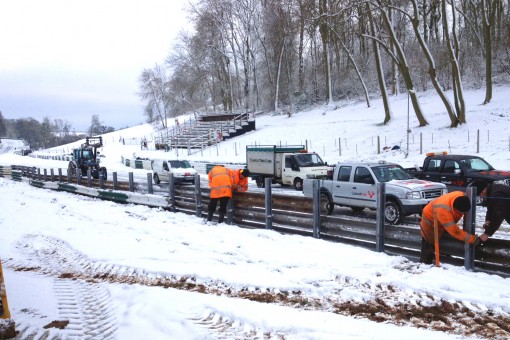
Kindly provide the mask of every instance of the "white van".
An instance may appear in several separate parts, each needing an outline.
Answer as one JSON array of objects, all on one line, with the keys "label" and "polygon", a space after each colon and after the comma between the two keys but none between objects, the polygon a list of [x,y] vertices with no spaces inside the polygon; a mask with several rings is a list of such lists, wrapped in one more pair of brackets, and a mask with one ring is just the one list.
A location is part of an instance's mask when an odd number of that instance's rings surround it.
[{"label": "white van", "polygon": [[185,160],[172,160],[156,159],[152,161],[153,177],[154,183],[158,184],[162,181],[169,182],[169,174],[172,173],[174,178],[174,181],[180,183],[194,183],[195,174],[197,173],[195,169],[191,166],[189,162]]}]

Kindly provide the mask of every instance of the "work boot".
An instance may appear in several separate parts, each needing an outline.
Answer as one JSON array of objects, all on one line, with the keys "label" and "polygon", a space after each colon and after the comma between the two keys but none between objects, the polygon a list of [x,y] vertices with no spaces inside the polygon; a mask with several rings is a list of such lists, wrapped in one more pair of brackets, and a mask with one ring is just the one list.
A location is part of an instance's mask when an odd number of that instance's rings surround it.
[{"label": "work boot", "polygon": [[224,213],[219,213],[218,223],[223,223],[224,217]]},{"label": "work boot", "polygon": [[212,221],[213,216],[214,212],[215,211],[209,211],[208,213],[207,220],[208,222]]}]

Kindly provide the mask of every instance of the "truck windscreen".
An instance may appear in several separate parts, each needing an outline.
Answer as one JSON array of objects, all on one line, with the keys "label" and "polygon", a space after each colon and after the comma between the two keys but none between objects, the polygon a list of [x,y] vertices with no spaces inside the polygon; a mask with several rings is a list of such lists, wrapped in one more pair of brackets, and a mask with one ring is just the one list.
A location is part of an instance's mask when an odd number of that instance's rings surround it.
[{"label": "truck windscreen", "polygon": [[379,182],[388,182],[392,180],[408,180],[413,178],[401,167],[394,165],[388,165],[384,166],[375,166],[371,168]]},{"label": "truck windscreen", "polygon": [[298,166],[303,167],[320,166],[325,165],[319,155],[315,154],[300,154],[295,156],[295,159],[298,164]]}]

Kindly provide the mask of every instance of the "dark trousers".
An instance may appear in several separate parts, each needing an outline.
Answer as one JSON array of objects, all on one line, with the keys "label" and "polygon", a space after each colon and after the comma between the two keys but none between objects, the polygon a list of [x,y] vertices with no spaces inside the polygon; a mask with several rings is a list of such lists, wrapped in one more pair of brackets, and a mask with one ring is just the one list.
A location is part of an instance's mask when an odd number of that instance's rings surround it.
[{"label": "dark trousers", "polygon": [[218,223],[222,223],[225,215],[228,203],[230,199],[230,197],[221,197],[219,198],[211,198],[208,207],[208,214],[207,221],[212,221],[212,218],[217,206],[219,200],[220,205],[219,210],[219,214]]},{"label": "dark trousers", "polygon": [[432,264],[435,257],[435,248],[433,244],[431,244],[424,239],[422,237],[421,246],[421,255],[420,262],[427,264]]}]

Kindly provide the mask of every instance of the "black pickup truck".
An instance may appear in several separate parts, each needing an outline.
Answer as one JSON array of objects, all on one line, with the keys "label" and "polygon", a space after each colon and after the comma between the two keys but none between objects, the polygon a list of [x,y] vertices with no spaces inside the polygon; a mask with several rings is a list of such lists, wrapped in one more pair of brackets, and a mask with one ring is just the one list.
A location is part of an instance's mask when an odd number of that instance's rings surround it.
[{"label": "black pickup truck", "polygon": [[482,157],[467,155],[455,155],[444,152],[432,152],[427,154],[422,167],[410,168],[405,169],[414,177],[420,179],[436,182],[444,183],[450,192],[456,190],[465,191],[467,187],[475,185],[479,182],[490,183],[496,182],[502,184],[510,185],[510,170],[496,170],[486,161]]}]

